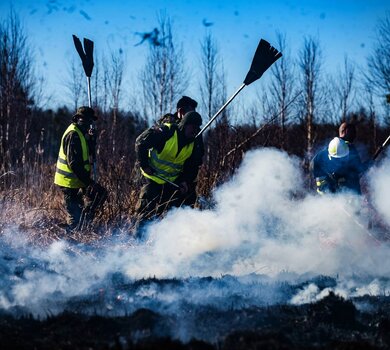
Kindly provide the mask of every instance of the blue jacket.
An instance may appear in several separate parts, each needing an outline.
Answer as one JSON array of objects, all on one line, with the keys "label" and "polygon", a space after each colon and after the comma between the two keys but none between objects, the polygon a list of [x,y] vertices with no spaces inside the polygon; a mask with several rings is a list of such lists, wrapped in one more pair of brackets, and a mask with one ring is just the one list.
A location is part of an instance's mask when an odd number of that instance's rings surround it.
[{"label": "blue jacket", "polygon": [[342,191],[351,191],[357,194],[361,194],[360,178],[363,172],[368,169],[368,163],[362,163],[359,155],[354,145],[349,144],[349,156],[342,158],[330,158],[328,155],[328,150],[324,149],[317,153],[311,163],[311,170],[316,180],[317,190],[318,193],[334,193]]}]

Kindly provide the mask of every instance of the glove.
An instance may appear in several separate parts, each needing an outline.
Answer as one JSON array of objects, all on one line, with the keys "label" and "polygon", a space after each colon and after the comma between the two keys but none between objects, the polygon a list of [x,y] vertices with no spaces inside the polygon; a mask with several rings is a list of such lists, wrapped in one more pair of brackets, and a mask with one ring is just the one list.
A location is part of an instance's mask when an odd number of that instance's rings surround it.
[{"label": "glove", "polygon": [[186,182],[184,181],[179,184],[180,188],[181,195],[182,194],[184,194],[188,192],[189,188]]},{"label": "glove", "polygon": [[149,175],[153,175],[154,174],[154,170],[149,166],[144,167],[142,168],[145,173]]},{"label": "glove", "polygon": [[87,186],[85,190],[85,194],[89,197],[93,194],[95,186],[96,186],[96,184],[92,179],[91,181],[88,186]]},{"label": "glove", "polygon": [[88,187],[86,189],[85,193],[86,197],[87,197],[92,200],[96,197],[102,198],[102,199],[107,197],[107,191],[104,187],[97,183],[92,181]]},{"label": "glove", "polygon": [[96,193],[106,192],[104,191],[106,191],[104,187],[97,183],[93,181],[91,181],[91,182],[86,189],[86,194],[88,195],[92,195]]}]

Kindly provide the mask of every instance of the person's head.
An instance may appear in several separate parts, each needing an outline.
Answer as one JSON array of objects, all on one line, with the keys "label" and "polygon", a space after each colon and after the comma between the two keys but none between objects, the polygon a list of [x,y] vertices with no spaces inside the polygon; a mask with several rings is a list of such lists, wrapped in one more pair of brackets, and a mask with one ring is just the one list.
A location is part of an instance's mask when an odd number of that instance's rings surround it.
[{"label": "person's head", "polygon": [[175,123],[176,121],[175,115],[170,113],[166,113],[158,120],[158,124],[163,124],[167,123],[172,124],[170,123]]},{"label": "person's head", "polygon": [[177,115],[179,120],[181,120],[184,116],[187,113],[196,110],[198,103],[194,100],[191,98],[187,96],[182,96],[178,101],[176,106],[177,110]]},{"label": "person's head", "polygon": [[72,117],[72,121],[81,127],[87,128],[92,122],[97,120],[97,118],[93,109],[89,107],[85,106],[82,106],[77,109],[76,113]]},{"label": "person's head", "polygon": [[195,137],[200,130],[200,127],[202,123],[202,119],[199,113],[198,113],[194,111],[189,111],[191,112],[186,113],[179,123],[179,129],[183,132],[185,137],[190,140],[195,138]]},{"label": "person's head", "polygon": [[344,122],[340,125],[339,130],[339,137],[348,142],[353,143],[356,137],[356,126],[353,124],[345,122]]},{"label": "person's head", "polygon": [[349,147],[346,141],[341,138],[337,137],[334,137],[330,142],[328,146],[328,156],[330,160],[341,162],[347,160],[348,160],[349,151]]}]

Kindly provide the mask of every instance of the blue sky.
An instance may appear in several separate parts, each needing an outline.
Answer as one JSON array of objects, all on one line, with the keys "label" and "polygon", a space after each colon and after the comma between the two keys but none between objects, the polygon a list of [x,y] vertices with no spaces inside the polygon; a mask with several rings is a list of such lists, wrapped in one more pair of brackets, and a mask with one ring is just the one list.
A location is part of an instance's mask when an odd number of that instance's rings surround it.
[{"label": "blue sky", "polygon": [[291,49],[291,54],[295,56],[305,36],[312,35],[319,37],[324,56],[325,68],[330,72],[335,71],[342,64],[345,53],[351,60],[363,65],[372,47],[375,36],[375,26],[379,17],[390,10],[390,2],[379,0],[362,0],[264,1],[259,0],[233,1],[192,0],[172,1],[81,0],[77,1],[44,0],[3,0],[0,5],[1,19],[8,13],[11,3],[22,19],[34,47],[39,70],[47,77],[48,90],[55,96],[55,103],[62,104],[67,102],[62,98],[67,71],[67,64],[76,54],[72,40],[72,34],[93,39],[97,50],[122,49],[126,56],[126,74],[125,87],[136,84],[138,73],[143,65],[147,50],[147,45],[134,46],[141,39],[134,33],[151,31],[157,24],[156,16],[160,10],[164,10],[172,17],[179,40],[185,42],[185,57],[193,73],[192,94],[196,96],[198,84],[196,80],[196,72],[200,65],[200,41],[205,32],[204,20],[212,23],[211,30],[219,44],[224,60],[228,81],[228,94],[232,93],[241,83],[247,72],[259,39],[263,38],[274,43],[276,30],[286,33]]}]

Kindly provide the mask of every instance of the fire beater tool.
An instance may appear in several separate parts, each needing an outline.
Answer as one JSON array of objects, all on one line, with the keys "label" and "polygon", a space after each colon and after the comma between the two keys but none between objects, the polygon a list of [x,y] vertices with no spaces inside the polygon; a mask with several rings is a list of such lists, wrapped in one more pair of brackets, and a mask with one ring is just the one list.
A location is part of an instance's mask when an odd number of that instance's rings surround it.
[{"label": "fire beater tool", "polygon": [[245,86],[249,85],[260,78],[267,69],[282,56],[282,53],[280,52],[272,46],[265,39],[261,39],[259,43],[252,61],[252,63],[243,83],[238,89],[218,111],[199,132],[196,137],[200,136],[211,124],[239,93]]}]

